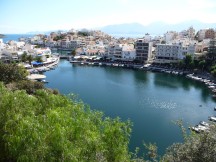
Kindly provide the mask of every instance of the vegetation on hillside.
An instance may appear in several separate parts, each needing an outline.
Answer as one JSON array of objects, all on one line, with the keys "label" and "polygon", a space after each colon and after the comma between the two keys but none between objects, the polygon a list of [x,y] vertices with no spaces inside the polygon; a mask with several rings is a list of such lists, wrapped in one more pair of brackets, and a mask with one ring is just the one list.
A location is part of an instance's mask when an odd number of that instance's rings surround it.
[{"label": "vegetation on hillside", "polygon": [[184,137],[184,143],[180,143],[174,144],[168,148],[166,153],[161,160],[161,161],[168,162],[174,162],[172,161],[179,162],[185,161],[190,162],[211,162],[215,161],[216,157],[216,127],[213,123],[209,131],[200,133],[200,134],[193,133],[188,136],[186,134]]},{"label": "vegetation on hillside", "polygon": [[5,82],[3,83],[7,84],[11,82],[16,82],[22,80],[26,80],[26,77],[28,74],[26,70],[23,66],[19,66],[16,64],[8,64],[0,63],[0,81]]},{"label": "vegetation on hillside", "polygon": [[13,92],[5,88],[1,82],[0,87],[0,140],[0,161],[81,161],[129,161],[130,157],[128,149],[129,140],[131,129],[131,122],[121,122],[119,118],[113,119],[109,118],[105,118],[101,112],[89,110],[89,107],[74,99],[70,99],[62,95],[55,95],[50,93],[45,90],[38,90],[33,96],[26,93],[22,90],[15,91]]}]

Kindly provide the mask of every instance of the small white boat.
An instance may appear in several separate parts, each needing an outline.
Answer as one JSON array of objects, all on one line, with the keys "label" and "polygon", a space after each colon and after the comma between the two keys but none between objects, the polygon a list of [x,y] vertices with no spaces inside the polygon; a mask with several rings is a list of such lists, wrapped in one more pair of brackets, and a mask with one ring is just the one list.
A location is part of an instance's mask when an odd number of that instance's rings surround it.
[{"label": "small white boat", "polygon": [[212,121],[216,122],[216,117],[209,117],[209,120]]},{"label": "small white boat", "polygon": [[199,124],[203,126],[208,127],[210,126],[209,123],[205,122],[206,121],[201,121]]},{"label": "small white boat", "polygon": [[190,127],[190,129],[198,133],[200,133],[200,129],[199,128],[195,126],[196,127]]},{"label": "small white boat", "polygon": [[47,81],[44,79],[39,82],[45,83],[48,83],[48,81]]},{"label": "small white boat", "polygon": [[208,129],[210,128],[205,126],[198,124],[200,125],[193,126],[195,127],[190,127],[190,129],[198,133],[206,131],[210,130]]}]

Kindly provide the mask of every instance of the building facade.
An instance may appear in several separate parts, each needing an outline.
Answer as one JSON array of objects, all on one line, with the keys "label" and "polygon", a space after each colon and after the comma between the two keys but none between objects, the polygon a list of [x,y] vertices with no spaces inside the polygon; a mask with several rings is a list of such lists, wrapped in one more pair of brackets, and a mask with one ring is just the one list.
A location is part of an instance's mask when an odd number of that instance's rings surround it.
[{"label": "building facade", "polygon": [[146,63],[150,61],[152,57],[152,50],[153,44],[152,42],[148,42],[144,39],[138,39],[135,44],[136,54],[136,60],[142,63]]},{"label": "building facade", "polygon": [[175,43],[171,44],[158,44],[156,48],[155,60],[153,61],[156,63],[176,63],[180,60],[184,59],[187,53],[188,54],[192,54],[190,55],[194,56],[195,50],[195,45],[193,44],[188,45],[184,45],[181,43]]}]

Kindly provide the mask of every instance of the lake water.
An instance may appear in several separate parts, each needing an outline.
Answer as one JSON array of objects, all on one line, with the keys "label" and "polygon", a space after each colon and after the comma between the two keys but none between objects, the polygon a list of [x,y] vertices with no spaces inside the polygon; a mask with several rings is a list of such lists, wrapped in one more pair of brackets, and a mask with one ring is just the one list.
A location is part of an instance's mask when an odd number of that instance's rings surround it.
[{"label": "lake water", "polygon": [[149,142],[156,143],[159,148],[159,154],[163,154],[168,146],[175,142],[182,142],[181,130],[172,122],[182,119],[185,125],[193,125],[197,124],[202,120],[207,121],[208,117],[215,114],[213,109],[215,103],[210,94],[210,92],[204,84],[186,78],[182,76],[177,76],[169,74],[148,72],[109,67],[84,66],[78,65],[74,65],[65,60],[61,60],[59,66],[54,70],[46,72],[47,80],[48,82],[47,87],[58,89],[61,93],[66,94],[73,93],[78,95],[78,97],[91,106],[91,108],[103,111],[106,116],[115,117],[119,116],[123,121],[129,119],[133,122],[133,130],[130,143],[130,151],[134,150],[136,146],[142,147],[143,142]]},{"label": "lake water", "polygon": [[[175,142],[182,142],[181,130],[172,122],[177,120],[182,119],[185,125],[196,125],[202,120],[207,121],[208,116],[215,115],[213,108],[216,104],[211,97],[210,92],[203,84],[186,78],[182,76],[177,76],[169,74],[139,71],[117,68],[73,65],[65,60],[61,60],[59,66],[54,70],[46,72],[47,80],[48,82],[47,87],[58,89],[61,93],[66,94],[72,93],[76,94],[86,103],[91,106],[91,108],[103,111],[106,116],[115,117],[119,116],[123,120],[130,119],[133,123],[133,130],[130,143],[130,150],[133,151],[137,146],[142,148],[142,141],[156,143],[159,148],[159,154],[163,154],[168,146]],[[30,37],[33,35],[15,34],[8,34],[3,38],[4,42],[11,40],[17,40],[21,37]]]}]

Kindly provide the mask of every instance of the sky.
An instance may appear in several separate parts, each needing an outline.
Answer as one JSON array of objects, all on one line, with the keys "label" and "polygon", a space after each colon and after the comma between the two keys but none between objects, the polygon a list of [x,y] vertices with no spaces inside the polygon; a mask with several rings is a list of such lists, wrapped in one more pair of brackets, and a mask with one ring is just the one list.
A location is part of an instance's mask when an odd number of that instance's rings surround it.
[{"label": "sky", "polygon": [[34,31],[66,30],[72,29],[79,29],[83,28],[92,29],[109,25],[127,23],[139,23],[145,25],[159,21],[171,24],[181,23],[185,21],[196,20],[206,23],[216,23],[216,0],[0,0],[0,33],[7,34],[24,33]]}]

